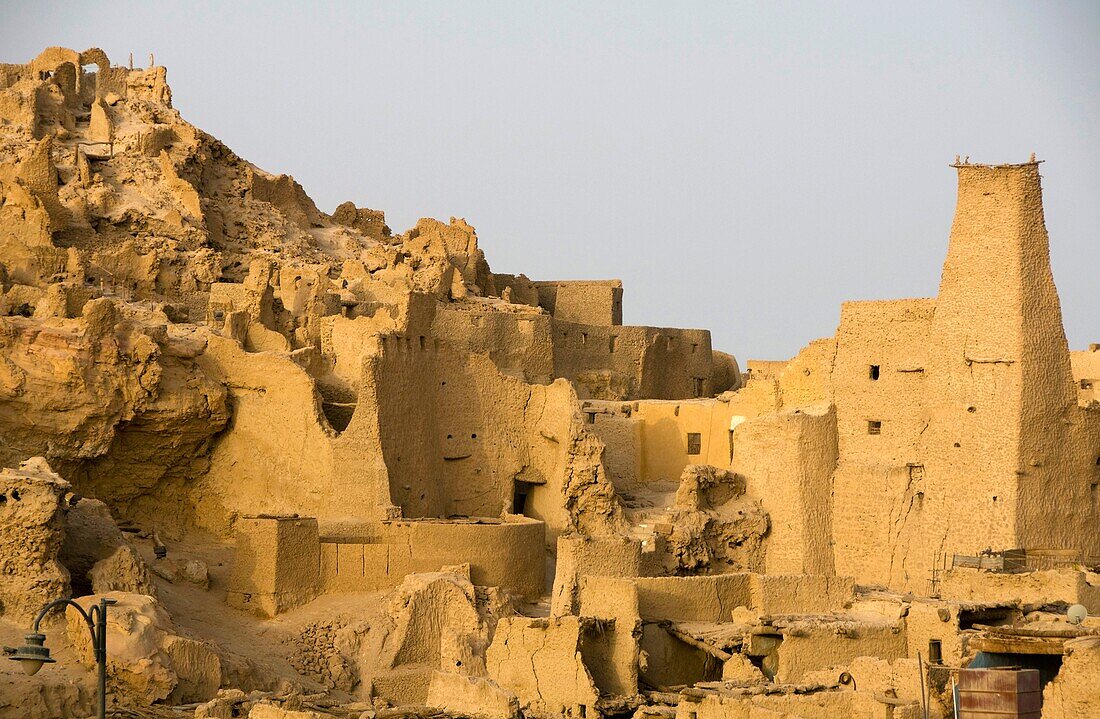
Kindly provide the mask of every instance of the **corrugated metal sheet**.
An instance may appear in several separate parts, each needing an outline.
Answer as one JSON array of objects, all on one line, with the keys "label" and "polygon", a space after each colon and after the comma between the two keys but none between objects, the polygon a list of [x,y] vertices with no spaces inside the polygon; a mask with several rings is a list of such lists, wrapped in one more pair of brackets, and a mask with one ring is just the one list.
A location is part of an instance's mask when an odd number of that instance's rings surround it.
[{"label": "corrugated metal sheet", "polygon": [[1040,719],[1042,700],[1039,671],[1034,669],[962,669],[959,674],[959,719]]}]

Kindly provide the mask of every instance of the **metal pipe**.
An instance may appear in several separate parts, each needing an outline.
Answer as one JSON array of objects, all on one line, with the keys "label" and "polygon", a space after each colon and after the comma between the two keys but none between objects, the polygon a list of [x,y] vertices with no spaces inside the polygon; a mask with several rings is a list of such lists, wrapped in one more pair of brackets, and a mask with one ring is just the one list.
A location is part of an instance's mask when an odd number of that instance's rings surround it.
[{"label": "metal pipe", "polygon": [[107,655],[106,644],[106,630],[107,600],[102,598],[98,607],[93,607],[93,612],[98,609],[97,623],[98,635],[98,645],[96,649],[96,657],[98,673],[98,719],[106,719],[106,659]]},{"label": "metal pipe", "polygon": [[928,708],[928,703],[925,677],[924,664],[922,656],[920,652],[918,652],[918,662],[921,684],[921,694],[923,719],[929,719]]}]

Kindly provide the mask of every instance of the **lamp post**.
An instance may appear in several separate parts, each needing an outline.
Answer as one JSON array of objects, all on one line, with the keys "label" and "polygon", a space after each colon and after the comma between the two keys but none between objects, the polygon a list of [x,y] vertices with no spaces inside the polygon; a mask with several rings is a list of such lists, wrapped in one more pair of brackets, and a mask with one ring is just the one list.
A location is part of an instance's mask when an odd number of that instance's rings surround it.
[{"label": "lamp post", "polygon": [[77,603],[69,599],[61,599],[50,602],[42,608],[33,623],[32,632],[25,635],[25,645],[16,649],[5,647],[4,652],[10,659],[21,662],[23,671],[28,675],[35,675],[45,663],[56,663],[55,659],[51,658],[49,649],[44,646],[46,636],[39,631],[40,622],[49,611],[57,606],[70,605],[78,611],[85,621],[91,634],[93,650],[98,670],[98,719],[106,719],[106,626],[107,606],[117,603],[114,599],[101,598],[98,604],[86,611]]}]

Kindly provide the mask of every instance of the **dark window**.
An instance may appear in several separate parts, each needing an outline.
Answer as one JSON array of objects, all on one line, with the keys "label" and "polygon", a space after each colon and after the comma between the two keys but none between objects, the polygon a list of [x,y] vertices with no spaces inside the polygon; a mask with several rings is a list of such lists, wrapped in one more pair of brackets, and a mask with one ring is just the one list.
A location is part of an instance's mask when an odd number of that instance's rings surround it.
[{"label": "dark window", "polygon": [[687,455],[699,455],[701,452],[701,433],[687,433]]},{"label": "dark window", "polygon": [[867,430],[868,434],[873,435],[877,435],[881,434],[882,422],[877,420],[868,420],[867,425]]},{"label": "dark window", "polygon": [[1083,390],[1087,390],[1092,389],[1093,385],[1093,381],[1089,379],[1081,379],[1080,382],[1080,388]]},{"label": "dark window", "polygon": [[521,515],[525,513],[528,497],[532,490],[534,485],[530,483],[520,480],[515,480],[514,485],[513,502],[512,513]]},{"label": "dark window", "polygon": [[693,392],[695,397],[700,397],[704,396],[704,382],[703,378],[699,378],[695,377],[697,378],[693,378]]},{"label": "dark window", "polygon": [[877,381],[880,377],[880,365],[869,365],[869,378],[873,381]]}]

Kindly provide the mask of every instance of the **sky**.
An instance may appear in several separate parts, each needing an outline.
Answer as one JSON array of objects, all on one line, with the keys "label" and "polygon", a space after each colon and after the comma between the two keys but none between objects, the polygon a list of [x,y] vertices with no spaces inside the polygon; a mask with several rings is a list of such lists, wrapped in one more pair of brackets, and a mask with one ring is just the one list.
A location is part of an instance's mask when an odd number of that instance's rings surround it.
[{"label": "sky", "polygon": [[346,200],[385,211],[389,226],[401,232],[422,217],[464,217],[475,226],[492,269],[542,279],[622,278],[626,324],[709,328],[716,347],[744,359],[787,359],[812,339],[834,334],[842,300],[935,296],[955,203],[954,156],[987,163],[1022,162],[1034,151],[1041,160],[1053,267],[1072,349],[1100,339],[1100,2],[989,3],[481,2],[69,2],[0,0],[0,62],[27,62],[47,46],[102,47],[115,64],[147,65],[149,52],[167,69],[175,107],[189,120],[267,171],[293,175],[325,212]]}]

